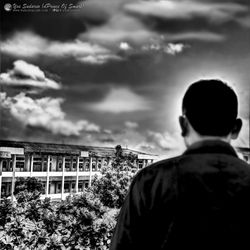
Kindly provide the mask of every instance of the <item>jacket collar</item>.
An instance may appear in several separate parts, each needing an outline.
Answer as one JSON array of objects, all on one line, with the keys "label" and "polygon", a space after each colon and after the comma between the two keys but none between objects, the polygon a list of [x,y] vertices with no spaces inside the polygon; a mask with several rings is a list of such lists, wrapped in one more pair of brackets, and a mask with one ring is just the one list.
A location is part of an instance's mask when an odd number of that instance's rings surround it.
[{"label": "jacket collar", "polygon": [[236,152],[232,146],[230,144],[223,141],[217,140],[203,140],[205,141],[198,142],[191,145],[184,153],[184,155],[193,154],[207,154],[205,153],[214,154],[223,154],[230,155],[236,157],[238,157]]}]

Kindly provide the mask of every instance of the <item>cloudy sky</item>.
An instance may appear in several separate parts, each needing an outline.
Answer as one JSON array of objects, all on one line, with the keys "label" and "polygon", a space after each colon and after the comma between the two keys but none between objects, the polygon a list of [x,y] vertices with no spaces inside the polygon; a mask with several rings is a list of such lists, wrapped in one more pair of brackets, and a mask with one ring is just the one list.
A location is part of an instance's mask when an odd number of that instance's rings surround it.
[{"label": "cloudy sky", "polygon": [[[180,113],[181,98],[190,83],[201,78],[219,78],[229,83],[238,93],[240,104],[240,116],[244,122],[244,128],[236,145],[249,146],[249,130],[250,70],[250,0],[88,0],[81,2],[74,0],[66,2],[80,8],[61,10],[62,0],[49,1],[35,0],[19,1],[3,0],[1,4],[1,23],[0,124],[0,139],[6,139],[109,146],[120,145],[139,150],[166,155],[184,149],[177,120]],[[25,4],[41,6],[45,3],[50,3],[47,13],[42,9],[34,11],[34,7],[25,11],[14,11],[14,4],[19,5]],[[12,4],[10,12],[3,9],[6,3]]]}]

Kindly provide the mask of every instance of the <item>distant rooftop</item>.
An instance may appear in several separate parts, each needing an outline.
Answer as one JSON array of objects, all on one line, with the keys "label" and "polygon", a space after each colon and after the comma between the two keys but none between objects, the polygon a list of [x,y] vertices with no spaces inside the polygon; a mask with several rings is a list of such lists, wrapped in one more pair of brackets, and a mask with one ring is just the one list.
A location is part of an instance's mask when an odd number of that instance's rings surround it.
[{"label": "distant rooftop", "polygon": [[[115,152],[115,148],[113,147],[102,147],[90,146],[78,145],[62,144],[48,143],[34,142],[12,141],[4,140],[0,140],[0,147],[7,147],[24,148],[24,153],[35,153],[42,154],[46,153],[55,154],[59,154],[80,155],[82,151],[88,151],[90,155],[97,156],[113,156]],[[123,152],[129,154],[127,153],[132,153],[138,155],[138,154],[148,156],[156,157],[157,155],[150,154],[143,152],[138,151],[129,149],[124,149],[123,147]]]},{"label": "distant rooftop", "polygon": [[236,147],[237,150],[243,152],[247,152],[245,153],[249,152],[250,154],[250,148],[248,147]]}]

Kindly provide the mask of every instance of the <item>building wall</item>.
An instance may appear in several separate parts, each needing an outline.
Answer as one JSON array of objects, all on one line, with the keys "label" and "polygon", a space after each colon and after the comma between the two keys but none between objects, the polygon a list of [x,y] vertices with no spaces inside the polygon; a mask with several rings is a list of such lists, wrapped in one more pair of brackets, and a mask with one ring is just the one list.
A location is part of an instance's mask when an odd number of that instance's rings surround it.
[{"label": "building wall", "polygon": [[[100,171],[102,167],[110,164],[110,157],[95,157],[88,154],[88,152],[81,153],[80,155],[72,154],[58,154],[60,153],[46,154],[41,152],[27,153],[21,148],[14,148],[0,147],[0,153],[9,150],[9,154],[12,158],[0,158],[0,197],[12,195],[14,188],[14,183],[17,177],[35,177],[39,179],[43,182],[45,188],[44,197],[52,197],[58,199],[62,199],[71,193],[78,193],[84,191],[84,188],[88,187],[91,183],[94,174],[100,175]],[[154,158],[149,155],[139,154],[135,163],[139,170],[154,162]],[[249,149],[241,149],[238,149],[239,157],[250,163],[250,153]]]},{"label": "building wall", "polygon": [[[49,154],[28,153],[24,154],[11,154],[11,158],[4,158],[0,159],[0,197],[12,195],[14,188],[14,182],[17,177],[35,177],[39,179],[43,182],[45,189],[44,197],[54,196],[63,198],[65,194],[81,192],[88,186],[91,185],[93,175],[100,175],[100,171],[102,167],[108,165],[110,162],[110,157],[83,157],[75,155]],[[147,159],[138,159],[136,162],[138,169],[142,168],[153,162],[153,159]],[[20,151],[13,149],[15,153]]]},{"label": "building wall", "polygon": [[250,164],[250,149],[248,148],[238,148],[237,151],[239,157],[243,160]]}]

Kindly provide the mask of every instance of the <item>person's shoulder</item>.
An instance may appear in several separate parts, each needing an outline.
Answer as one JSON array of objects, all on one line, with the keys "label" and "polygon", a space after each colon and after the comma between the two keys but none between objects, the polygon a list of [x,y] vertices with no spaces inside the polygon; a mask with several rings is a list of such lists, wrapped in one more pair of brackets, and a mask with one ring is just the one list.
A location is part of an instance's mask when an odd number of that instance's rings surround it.
[{"label": "person's shoulder", "polygon": [[143,168],[144,169],[139,170],[134,179],[135,180],[139,180],[142,178],[154,178],[157,176],[162,176],[162,178],[165,174],[169,175],[172,172],[174,172],[178,164],[178,163],[183,156],[181,155],[179,156],[178,156],[161,160],[154,163],[148,166]]},{"label": "person's shoulder", "polygon": [[175,157],[169,158],[167,158],[156,162],[148,166],[141,170],[144,171],[157,171],[163,168],[164,169],[171,169],[175,167],[177,162],[179,162],[182,157],[183,159],[183,155],[180,155]]},{"label": "person's shoulder", "polygon": [[238,157],[230,157],[230,159],[228,159],[229,164],[232,165],[238,165],[236,166],[241,167],[249,171],[250,171],[250,164],[244,160]]}]

